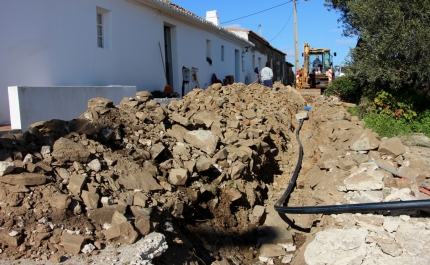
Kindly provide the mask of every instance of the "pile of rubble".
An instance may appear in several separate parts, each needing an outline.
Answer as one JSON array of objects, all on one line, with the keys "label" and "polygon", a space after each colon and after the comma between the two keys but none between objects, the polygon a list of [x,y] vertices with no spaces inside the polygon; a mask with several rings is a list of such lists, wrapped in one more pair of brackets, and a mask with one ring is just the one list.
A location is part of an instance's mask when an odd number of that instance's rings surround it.
[{"label": "pile of rubble", "polygon": [[[88,103],[88,110],[78,118],[70,121],[54,120],[34,124],[23,134],[10,134],[0,138],[0,200],[1,204],[0,227],[0,257],[13,259],[24,258],[59,261],[80,253],[95,254],[107,244],[133,244],[139,239],[157,231],[176,232],[175,220],[189,220],[212,219],[211,228],[220,231],[232,229],[239,233],[260,226],[264,212],[256,213],[256,206],[262,207],[267,195],[267,186],[271,184],[275,175],[288,165],[287,155],[290,135],[292,131],[292,117],[307,104],[294,89],[277,84],[273,90],[259,85],[247,86],[243,84],[227,85],[215,84],[205,90],[195,89],[181,100],[173,100],[168,105],[156,103],[148,91],[138,92],[134,98],[124,98],[117,107],[111,101],[103,98],[92,98]],[[149,260],[148,255],[140,255],[141,260]],[[164,248],[165,241],[160,240],[160,247]],[[165,250],[157,252],[159,256]]]},{"label": "pile of rubble", "polygon": [[[423,264],[430,258],[428,249],[430,225],[425,210],[383,213],[388,216],[368,214],[310,215],[279,215],[273,207],[288,185],[297,162],[298,150],[294,132],[298,124],[297,117],[310,117],[304,123],[300,133],[304,151],[304,159],[296,187],[288,201],[289,206],[329,205],[428,199],[421,186],[429,184],[430,150],[405,146],[399,138],[384,139],[364,127],[364,122],[350,115],[344,108],[346,104],[330,98],[320,97],[315,100],[310,111],[303,110],[307,103],[294,89],[276,83],[273,90],[257,84],[249,86],[237,83],[226,87],[216,83],[205,90],[195,89],[180,100],[171,100],[168,105],[157,103],[149,92],[141,91],[133,98],[124,98],[118,106],[103,98],[93,98],[88,103],[88,110],[78,118],[70,121],[54,120],[36,123],[22,134],[8,134],[0,139],[0,259],[4,261],[19,259],[59,262],[67,259],[74,264],[106,264],[213,264],[402,264],[406,263]],[[87,260],[75,260],[76,256]]]}]

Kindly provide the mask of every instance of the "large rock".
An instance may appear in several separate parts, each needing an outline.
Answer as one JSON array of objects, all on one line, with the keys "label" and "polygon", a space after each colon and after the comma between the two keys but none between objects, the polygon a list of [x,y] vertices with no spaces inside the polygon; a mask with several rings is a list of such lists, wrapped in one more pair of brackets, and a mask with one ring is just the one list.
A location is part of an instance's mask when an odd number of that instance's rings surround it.
[{"label": "large rock", "polygon": [[66,232],[64,232],[61,237],[61,242],[66,252],[69,253],[76,255],[80,252],[86,240],[84,236],[76,234],[73,235]]},{"label": "large rock", "polygon": [[367,129],[361,133],[359,133],[355,135],[351,142],[352,142],[350,149],[354,151],[366,151],[375,149],[379,147],[380,142],[376,137],[374,133],[370,130]]},{"label": "large rock", "polygon": [[366,229],[357,229],[353,228],[351,229],[328,229],[317,233],[314,240],[307,246],[304,255],[305,260],[307,265],[336,264],[361,265],[366,254]]},{"label": "large rock", "polygon": [[378,151],[385,154],[394,156],[395,157],[402,154],[406,152],[406,149],[402,142],[398,137],[393,137],[395,138],[390,138],[384,141],[382,141],[379,147]]},{"label": "large rock", "polygon": [[162,188],[152,176],[151,172],[145,171],[141,171],[143,172],[129,172],[129,174],[125,174],[121,175],[118,179],[118,183],[124,186],[124,188],[129,190],[140,189],[146,191],[155,191],[162,190]]},{"label": "large rock", "polygon": [[204,130],[195,130],[193,131],[189,131],[183,135],[185,141],[196,148],[197,148],[205,152],[210,155],[213,155],[217,147],[218,141],[219,141],[219,137],[215,135],[210,131]]},{"label": "large rock", "polygon": [[169,175],[168,179],[170,183],[176,186],[181,186],[186,184],[188,177],[188,171],[185,169],[180,168],[178,169],[171,169],[170,173],[169,171]]},{"label": "large rock", "polygon": [[211,160],[204,156],[202,156],[197,160],[196,165],[197,172],[200,172],[208,170],[210,167],[211,169],[212,164]]},{"label": "large rock", "polygon": [[46,176],[40,174],[34,173],[23,173],[21,174],[11,174],[6,176],[0,177],[0,182],[9,184],[13,185],[28,186],[34,186],[41,185],[45,184],[47,179]]},{"label": "large rock", "polygon": [[377,170],[378,167],[373,163],[364,163],[360,165],[359,169],[351,174],[344,180],[345,188],[347,190],[380,190],[385,186],[383,181],[384,177],[390,177],[390,174],[384,171]]},{"label": "large rock", "polygon": [[107,241],[124,244],[133,244],[136,240],[138,236],[137,232],[135,231],[133,227],[129,222],[126,221],[121,223],[114,225],[104,232],[105,237]]},{"label": "large rock", "polygon": [[82,190],[81,198],[88,209],[94,209],[98,208],[98,206],[100,198],[99,194],[93,192],[89,192],[85,190]]},{"label": "large rock", "polygon": [[77,161],[82,163],[86,163],[90,155],[90,153],[83,145],[66,138],[59,138],[54,144],[53,149],[52,156],[57,160],[61,162],[68,162],[68,161],[72,162]]},{"label": "large rock", "polygon": [[105,207],[89,210],[87,214],[89,219],[90,219],[94,222],[98,223],[102,225],[106,223],[110,223],[114,214],[116,211],[120,213],[125,214],[127,206],[125,205],[110,205]]}]

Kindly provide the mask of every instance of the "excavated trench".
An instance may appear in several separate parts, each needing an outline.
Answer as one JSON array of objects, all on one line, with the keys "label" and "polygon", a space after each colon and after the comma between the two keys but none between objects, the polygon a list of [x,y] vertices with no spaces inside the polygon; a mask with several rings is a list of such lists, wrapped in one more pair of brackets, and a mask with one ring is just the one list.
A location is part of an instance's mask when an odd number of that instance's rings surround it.
[{"label": "excavated trench", "polygon": [[[111,244],[129,244],[153,231],[163,232],[170,248],[160,257],[153,260],[157,264],[184,264],[188,262],[202,262],[209,264],[217,260],[227,260],[240,262],[256,260],[256,247],[259,236],[258,227],[264,223],[265,214],[253,215],[254,206],[264,206],[273,182],[289,164],[288,144],[293,127],[291,118],[306,102],[291,88],[279,84],[272,90],[256,84],[249,87],[240,83],[226,86],[215,84],[206,90],[196,89],[181,100],[174,100],[166,105],[156,103],[149,92],[138,92],[135,98],[125,99],[117,106],[102,97],[88,101],[88,110],[75,120],[69,121],[54,120],[33,124],[24,134],[10,134],[1,138],[1,159],[9,169],[3,173],[1,186],[2,214],[0,221],[4,233],[0,240],[1,258],[25,258],[57,261],[70,259],[79,252],[79,248],[89,245],[95,246],[94,254]],[[67,245],[68,234],[72,234],[78,243],[72,246]]]},{"label": "excavated trench", "polygon": [[[346,217],[329,216],[321,214],[279,214],[275,209],[275,204],[287,189],[298,162],[299,147],[294,134],[299,125],[295,114],[305,112],[305,105],[313,105],[300,133],[303,146],[303,159],[294,190],[287,200],[290,206],[350,204],[377,198],[386,199],[408,188],[399,200],[406,200],[419,195],[417,183],[398,180],[385,171],[377,171],[367,161],[372,158],[422,169],[414,156],[404,151],[399,155],[386,155],[395,151],[377,136],[363,128],[364,124],[345,110],[341,102],[322,97],[305,99],[293,89],[278,83],[271,89],[255,84],[251,86],[238,83],[226,86],[215,84],[205,90],[195,89],[181,100],[172,100],[168,105],[156,103],[148,91],[138,92],[135,98],[126,98],[116,107],[108,99],[96,98],[88,101],[88,110],[75,120],[68,121],[54,120],[33,124],[24,134],[8,134],[0,139],[0,160],[2,164],[0,180],[0,258],[4,264],[12,264],[16,260],[30,264],[68,262],[72,264],[188,264],[317,264],[312,258],[319,253],[306,253],[306,248],[313,249],[316,233],[325,229],[341,227],[375,220],[346,221]],[[419,210],[408,214],[421,218],[425,212]],[[358,174],[361,181],[357,184],[350,179]]]}]

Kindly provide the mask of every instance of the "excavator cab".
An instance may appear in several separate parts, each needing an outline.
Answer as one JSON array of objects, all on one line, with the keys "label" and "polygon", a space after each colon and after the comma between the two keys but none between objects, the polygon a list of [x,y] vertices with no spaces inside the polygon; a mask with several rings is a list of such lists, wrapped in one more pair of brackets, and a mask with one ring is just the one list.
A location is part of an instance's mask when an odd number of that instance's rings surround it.
[{"label": "excavator cab", "polygon": [[[332,58],[329,49],[310,49],[309,54],[309,61],[311,65],[310,67],[311,73],[315,71],[316,72],[325,73],[330,69],[332,68]],[[314,64],[315,60],[322,62],[317,66]]]},{"label": "excavator cab", "polygon": [[[303,61],[303,68],[297,71],[296,80],[296,87],[299,89],[307,89],[309,88],[324,89],[333,78],[333,73],[332,69],[333,65],[333,58],[330,53],[330,49],[324,48],[310,48],[309,42],[304,44]],[[336,56],[336,52],[332,55]]]}]

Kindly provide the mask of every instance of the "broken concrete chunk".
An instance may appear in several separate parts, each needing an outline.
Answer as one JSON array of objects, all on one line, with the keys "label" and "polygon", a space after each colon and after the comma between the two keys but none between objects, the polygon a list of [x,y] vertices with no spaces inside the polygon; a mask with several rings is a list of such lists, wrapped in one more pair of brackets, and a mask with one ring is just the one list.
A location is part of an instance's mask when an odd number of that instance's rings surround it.
[{"label": "broken concrete chunk", "polygon": [[215,135],[210,131],[204,130],[195,130],[193,131],[189,131],[183,135],[185,141],[196,148],[197,148],[205,152],[210,155],[213,155],[217,147],[218,141],[219,141],[219,137]]},{"label": "broken concrete chunk", "polygon": [[99,160],[97,159],[92,160],[89,164],[88,162],[88,167],[92,170],[96,172],[99,172],[101,169],[101,164]]},{"label": "broken concrete chunk", "polygon": [[3,176],[12,172],[13,171],[15,167],[13,162],[4,161],[0,161],[0,176]]},{"label": "broken concrete chunk", "polygon": [[307,246],[304,255],[306,263],[310,265],[325,264],[361,264],[366,254],[366,244],[365,240],[366,236],[366,230],[361,228],[359,229],[351,228],[353,229],[328,229],[317,233],[314,240]]},{"label": "broken concrete chunk", "polygon": [[345,183],[346,190],[381,190],[384,186],[383,179],[384,175],[379,171],[373,171],[369,172],[363,172],[357,173],[357,172],[352,174],[344,180],[344,185]]},{"label": "broken concrete chunk", "polygon": [[50,157],[51,153],[51,147],[49,146],[42,146],[40,152],[40,153],[44,159],[45,158]]}]

